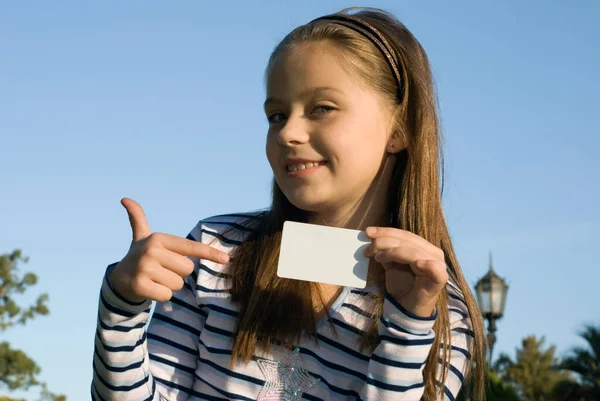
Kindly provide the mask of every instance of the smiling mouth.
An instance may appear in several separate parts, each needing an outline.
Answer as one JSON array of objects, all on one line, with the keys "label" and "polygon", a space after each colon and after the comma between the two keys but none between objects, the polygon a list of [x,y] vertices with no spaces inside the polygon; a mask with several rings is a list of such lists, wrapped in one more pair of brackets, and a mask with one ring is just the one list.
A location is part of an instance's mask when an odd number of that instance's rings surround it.
[{"label": "smiling mouth", "polygon": [[295,163],[286,165],[286,171],[289,172],[294,172],[301,171],[312,168],[321,166],[326,164],[328,162],[324,161],[319,161],[317,162],[309,162]]}]

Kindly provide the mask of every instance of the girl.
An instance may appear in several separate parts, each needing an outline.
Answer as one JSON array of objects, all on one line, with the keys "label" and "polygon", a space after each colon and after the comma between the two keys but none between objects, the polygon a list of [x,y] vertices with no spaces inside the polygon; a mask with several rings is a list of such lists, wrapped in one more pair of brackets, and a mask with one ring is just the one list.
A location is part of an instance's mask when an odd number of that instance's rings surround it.
[{"label": "girl", "polygon": [[[312,21],[292,31],[275,49],[266,68],[267,93],[265,111],[269,124],[265,150],[274,174],[272,206],[265,212],[219,216],[200,221],[186,238],[151,232],[140,205],[129,199],[123,199],[133,230],[132,246],[124,259],[108,268],[101,291],[95,347],[92,400],[377,400],[454,400],[472,365],[475,372],[475,399],[482,399],[484,357],[482,324],[476,304],[457,263],[443,215],[438,170],[440,141],[431,74],[426,54],[411,33],[392,16],[376,9],[347,10]],[[372,241],[365,253],[371,259],[367,288],[362,290],[280,278],[276,274],[282,226],[288,220],[364,230]],[[151,301],[158,301],[150,321]]]}]

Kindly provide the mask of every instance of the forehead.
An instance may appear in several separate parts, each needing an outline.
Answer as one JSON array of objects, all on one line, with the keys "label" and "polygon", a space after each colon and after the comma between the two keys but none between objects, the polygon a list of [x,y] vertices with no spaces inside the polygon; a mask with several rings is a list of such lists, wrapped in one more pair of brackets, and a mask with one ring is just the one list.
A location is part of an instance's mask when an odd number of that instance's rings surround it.
[{"label": "forehead", "polygon": [[281,92],[292,92],[301,91],[313,87],[331,87],[340,91],[351,91],[360,85],[359,78],[350,72],[348,62],[343,60],[344,54],[328,43],[324,42],[311,42],[303,43],[293,46],[291,50],[286,51],[275,59],[267,76],[267,92],[269,96],[277,96]]}]

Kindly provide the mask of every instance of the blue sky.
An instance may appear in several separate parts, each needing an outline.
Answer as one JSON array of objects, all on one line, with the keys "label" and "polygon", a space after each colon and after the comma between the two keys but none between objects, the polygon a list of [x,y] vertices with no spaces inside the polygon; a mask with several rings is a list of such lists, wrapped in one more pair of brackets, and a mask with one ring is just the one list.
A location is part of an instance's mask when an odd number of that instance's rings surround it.
[{"label": "blue sky", "polygon": [[[39,285],[24,301],[43,291],[50,294],[51,315],[1,335],[30,354],[43,368],[42,376],[53,391],[64,393],[72,400],[88,399],[98,292],[106,264],[122,259],[128,248],[131,232],[119,198],[129,196],[143,204],[152,229],[184,236],[200,218],[219,213],[253,210],[267,205],[271,172],[263,152],[267,123],[261,109],[264,98],[263,71],[270,51],[289,30],[318,16],[352,5],[344,1],[310,1],[298,2],[107,1],[100,3],[65,1],[43,2],[2,2],[0,17],[0,187],[0,253],[20,248],[31,258],[23,268],[39,274]],[[470,284],[486,272],[489,250],[493,252],[496,271],[510,283],[505,318],[499,322],[496,351],[511,352],[527,334],[543,335],[562,352],[580,343],[576,333],[587,323],[600,324],[600,299],[597,245],[600,239],[599,121],[600,3],[595,1],[413,2],[392,0],[365,3],[392,11],[413,31],[430,56],[438,87],[446,153],[445,211],[458,256]]]}]

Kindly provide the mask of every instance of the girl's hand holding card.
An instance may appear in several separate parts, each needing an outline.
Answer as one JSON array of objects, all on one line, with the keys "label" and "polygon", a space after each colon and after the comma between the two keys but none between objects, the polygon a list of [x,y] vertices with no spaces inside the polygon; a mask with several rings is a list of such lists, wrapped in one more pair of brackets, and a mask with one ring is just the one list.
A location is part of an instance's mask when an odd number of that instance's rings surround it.
[{"label": "girl's hand holding card", "polygon": [[434,312],[439,293],[445,288],[448,278],[444,252],[421,237],[408,231],[395,228],[369,227],[365,232],[372,242],[365,251],[365,256],[373,258],[383,266],[386,272],[386,290],[403,307],[414,315],[422,317],[430,317]]}]

